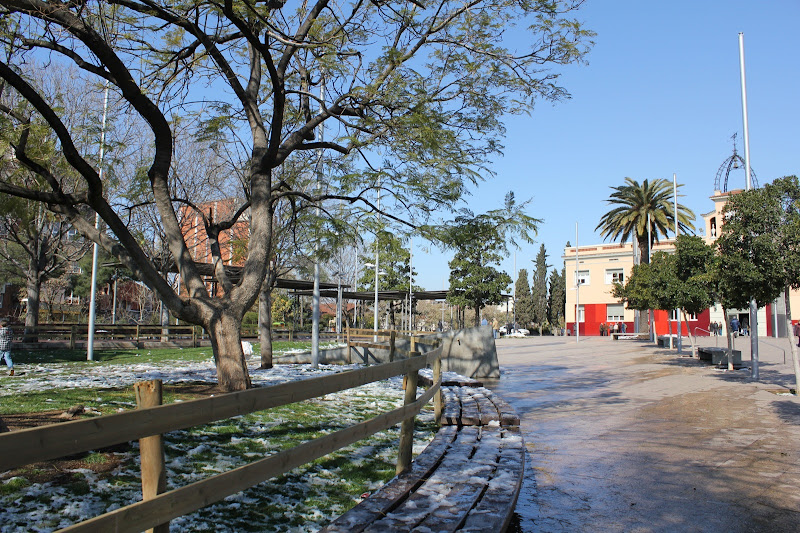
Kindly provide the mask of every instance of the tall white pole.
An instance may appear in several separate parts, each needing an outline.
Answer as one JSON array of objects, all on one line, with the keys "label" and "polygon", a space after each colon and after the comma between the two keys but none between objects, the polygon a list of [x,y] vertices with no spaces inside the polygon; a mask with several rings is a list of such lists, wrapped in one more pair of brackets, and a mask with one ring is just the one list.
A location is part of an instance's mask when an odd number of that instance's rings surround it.
[{"label": "tall white pole", "polygon": [[410,245],[409,268],[409,296],[408,321],[409,331],[413,331],[412,320],[413,317],[412,312],[413,284],[413,237],[410,237]]},{"label": "tall white pole", "polygon": [[[314,270],[312,314],[312,367],[317,368],[319,364],[319,333],[320,311],[320,272],[318,252],[319,252],[319,237],[317,234],[317,242],[315,246],[315,251],[317,256],[314,261]],[[323,151],[320,147],[318,151],[317,172],[317,192],[321,193],[322,171],[322,163]],[[325,88],[324,79],[320,88],[320,94],[319,113],[323,113],[324,90]],[[320,123],[320,142],[324,137],[324,123]],[[318,219],[320,215],[320,209],[317,205],[316,212]]]},{"label": "tall white pole", "polygon": [[[89,318],[87,341],[87,361],[94,361],[94,339],[96,316],[97,276],[99,253],[99,246],[96,241],[93,246],[93,257],[91,282]],[[109,88],[109,83],[106,81],[104,93],[104,101],[101,128],[100,150],[99,157],[99,178],[102,183],[103,173],[104,150]],[[100,220],[99,213],[96,213],[95,220],[95,229],[100,229]]]},{"label": "tall white pole", "polygon": [[575,320],[575,325],[576,343],[578,343],[580,339],[580,319],[579,312],[580,308],[579,301],[580,279],[579,274],[579,254],[578,250],[579,246],[578,235],[579,237],[578,224],[576,221],[575,265],[576,295]]},{"label": "tall white pole", "polygon": [[[739,49],[741,92],[742,102],[743,126],[745,157],[746,190],[750,190],[752,187],[749,144],[749,133],[746,90],[745,61],[744,54],[744,37],[742,32],[738,34]],[[750,321],[751,365],[751,378],[755,380],[759,379],[758,327],[757,321],[758,307],[755,299],[751,299],[749,308]]]},{"label": "tall white pole", "polygon": [[[676,172],[673,175],[673,185],[674,207],[674,218],[675,240],[676,251],[677,249],[677,240],[679,229],[678,214],[677,185]],[[677,329],[677,351],[680,355],[682,351],[682,337],[681,314],[681,309],[676,307]]]},{"label": "tall white pole", "polygon": [[380,218],[381,190],[382,182],[379,180],[378,189],[377,208],[379,212],[378,214],[379,224],[378,232],[376,233],[375,268],[375,278],[374,283],[375,287],[374,306],[374,342],[377,342],[377,337],[379,318],[379,245],[378,238],[380,230]]},{"label": "tall white pole", "polygon": [[[650,213],[648,213],[647,218],[647,251],[648,263],[650,263],[652,254],[651,253],[651,238],[652,240],[651,230]],[[650,336],[651,342],[656,342],[655,314],[653,309],[648,310],[648,315],[650,322]]]}]

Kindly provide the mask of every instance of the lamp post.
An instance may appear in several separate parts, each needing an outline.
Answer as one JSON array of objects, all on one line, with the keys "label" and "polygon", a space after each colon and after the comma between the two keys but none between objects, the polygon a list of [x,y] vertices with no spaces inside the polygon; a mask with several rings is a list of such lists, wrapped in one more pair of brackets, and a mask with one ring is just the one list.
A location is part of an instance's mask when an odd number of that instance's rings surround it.
[{"label": "lamp post", "polygon": [[[370,268],[375,267],[375,292],[374,301],[375,305],[374,314],[374,331],[377,338],[378,324],[378,318],[379,310],[378,312],[379,292],[379,276],[387,274],[383,271],[378,269],[378,264],[368,263],[364,263],[364,267]],[[376,252],[376,260],[378,254]]]}]

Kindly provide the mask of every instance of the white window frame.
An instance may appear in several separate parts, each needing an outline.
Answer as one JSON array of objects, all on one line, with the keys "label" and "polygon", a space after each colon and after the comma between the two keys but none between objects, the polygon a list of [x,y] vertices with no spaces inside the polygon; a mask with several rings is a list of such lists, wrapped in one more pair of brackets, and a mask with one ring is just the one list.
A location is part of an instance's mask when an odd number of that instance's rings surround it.
[{"label": "white window frame", "polygon": [[584,305],[578,305],[578,322],[581,323],[585,323],[585,309]]},{"label": "white window frame", "polygon": [[[607,304],[607,322],[615,322],[624,321],[624,304]],[[613,309],[614,310],[619,310],[622,312],[617,315],[613,315],[609,312]]]},{"label": "white window frame", "polygon": [[590,285],[590,270],[578,270],[576,277],[576,284],[585,285]]},{"label": "white window frame", "polygon": [[[677,309],[673,309],[669,310],[669,321],[677,321],[676,314]],[[687,313],[687,320],[690,321],[695,321],[697,320],[697,316],[695,314],[691,313]]]},{"label": "white window frame", "polygon": [[609,285],[617,283],[624,283],[624,279],[625,277],[623,268],[615,268],[611,269],[605,269],[605,284]]}]

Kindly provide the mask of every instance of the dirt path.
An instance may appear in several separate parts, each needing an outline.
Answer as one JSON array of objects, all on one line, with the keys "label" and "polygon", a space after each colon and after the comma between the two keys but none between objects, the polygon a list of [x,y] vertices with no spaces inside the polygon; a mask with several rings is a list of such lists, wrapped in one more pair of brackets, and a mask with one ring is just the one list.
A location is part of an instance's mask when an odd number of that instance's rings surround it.
[{"label": "dirt path", "polygon": [[[749,370],[723,372],[671,351],[634,341],[612,341],[608,338],[569,339],[545,338],[499,340],[498,351],[503,376],[493,386],[520,414],[530,457],[525,485],[517,507],[518,518],[512,530],[528,532],[597,531],[654,532],[742,532],[749,531],[794,532],[800,530],[800,399],[769,392],[792,385],[791,364],[783,364],[782,350],[761,345],[761,382],[749,381]],[[749,361],[749,347],[743,347],[743,359]]]}]

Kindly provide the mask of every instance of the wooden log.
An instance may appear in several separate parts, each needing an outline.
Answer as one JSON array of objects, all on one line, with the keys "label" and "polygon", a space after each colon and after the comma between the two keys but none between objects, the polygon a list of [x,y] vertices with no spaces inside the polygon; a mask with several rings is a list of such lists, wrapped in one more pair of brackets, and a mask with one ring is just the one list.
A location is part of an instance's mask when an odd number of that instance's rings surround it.
[{"label": "wooden log", "polygon": [[[166,472],[163,442],[161,434],[139,439],[140,448],[142,490],[143,500],[151,500],[166,490]],[[159,406],[162,402],[162,380],[141,381],[134,384],[137,408],[141,409]],[[169,522],[165,522],[147,530],[150,533],[169,533]]]}]

